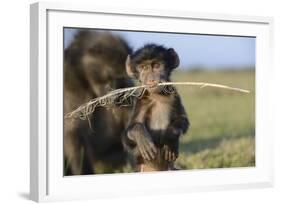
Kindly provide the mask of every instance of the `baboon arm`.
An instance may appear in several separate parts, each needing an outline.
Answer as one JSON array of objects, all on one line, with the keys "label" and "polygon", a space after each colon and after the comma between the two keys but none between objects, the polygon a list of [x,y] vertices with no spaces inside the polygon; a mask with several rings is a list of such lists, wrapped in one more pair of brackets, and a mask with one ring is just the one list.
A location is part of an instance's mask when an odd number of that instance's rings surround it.
[{"label": "baboon arm", "polygon": [[183,106],[180,104],[178,111],[175,115],[174,119],[172,120],[166,132],[166,136],[165,138],[169,140],[178,140],[179,136],[186,133],[189,127],[190,123],[187,115]]},{"label": "baboon arm", "polygon": [[150,160],[154,159],[157,152],[157,150],[152,140],[150,135],[143,124],[141,123],[135,123],[128,127],[126,134],[127,142],[127,147],[128,145],[135,156],[140,156],[145,160]]}]

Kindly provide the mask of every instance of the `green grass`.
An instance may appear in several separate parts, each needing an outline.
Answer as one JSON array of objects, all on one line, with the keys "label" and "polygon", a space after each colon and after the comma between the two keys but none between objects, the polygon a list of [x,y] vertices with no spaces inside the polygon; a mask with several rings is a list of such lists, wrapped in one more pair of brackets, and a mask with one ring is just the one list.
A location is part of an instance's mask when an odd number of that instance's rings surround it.
[{"label": "green grass", "polygon": [[214,168],[229,167],[246,167],[255,165],[255,84],[254,71],[246,70],[248,71],[218,71],[186,72],[180,71],[173,73],[172,81],[198,81],[223,84],[227,85],[251,90],[251,94],[245,94],[217,88],[209,88],[189,87],[185,86],[177,87],[190,119],[191,125],[188,133],[181,137],[180,144],[180,155],[175,164],[180,168],[185,169]]},{"label": "green grass", "polygon": [[[205,88],[186,86],[178,86],[177,89],[181,97],[184,106],[188,114],[191,125],[188,133],[180,138],[180,146],[179,157],[176,161],[175,166],[181,169],[194,169],[211,168],[234,167],[244,167],[255,166],[255,75],[254,70],[246,70],[242,71],[196,71],[191,72],[175,71],[172,76],[172,81],[191,81],[215,83],[251,90],[250,94],[241,93],[218,88]],[[113,173],[126,172],[133,172],[133,168],[128,164],[121,170],[112,170]]]}]

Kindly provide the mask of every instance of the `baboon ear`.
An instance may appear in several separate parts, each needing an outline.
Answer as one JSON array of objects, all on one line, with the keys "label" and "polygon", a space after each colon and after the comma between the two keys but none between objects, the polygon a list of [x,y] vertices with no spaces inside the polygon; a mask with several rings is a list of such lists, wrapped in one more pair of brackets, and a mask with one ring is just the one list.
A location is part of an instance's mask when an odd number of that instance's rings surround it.
[{"label": "baboon ear", "polygon": [[130,55],[128,55],[126,61],[126,71],[128,75],[128,76],[133,77],[135,77],[135,73],[133,68],[132,68]]},{"label": "baboon ear", "polygon": [[180,60],[178,55],[174,49],[173,48],[169,48],[167,51],[168,53],[169,59],[168,57],[169,61],[169,67],[172,69],[174,69],[178,67],[180,63]]}]

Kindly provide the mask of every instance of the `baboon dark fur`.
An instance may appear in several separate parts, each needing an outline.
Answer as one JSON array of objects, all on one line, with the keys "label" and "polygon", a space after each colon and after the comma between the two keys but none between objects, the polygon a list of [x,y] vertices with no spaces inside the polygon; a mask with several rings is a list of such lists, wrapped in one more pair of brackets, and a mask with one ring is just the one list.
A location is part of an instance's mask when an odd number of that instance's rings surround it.
[{"label": "baboon dark fur", "polygon": [[133,53],[133,54],[127,57],[126,64],[126,68],[128,75],[137,79],[141,84],[149,87],[143,95],[134,105],[130,121],[123,138],[124,147],[134,156],[138,165],[146,165],[154,170],[175,170],[174,163],[178,156],[179,146],[179,138],[182,134],[186,133],[189,127],[189,120],[179,95],[175,88],[169,86],[173,92],[164,92],[164,86],[157,86],[159,83],[168,82],[170,81],[171,72],[179,66],[180,61],[177,52],[172,48],[166,48],[160,45],[154,44],[147,44]]},{"label": "baboon dark fur", "polygon": [[[125,66],[126,57],[133,51],[123,39],[108,32],[97,32],[86,30],[80,30],[77,34],[72,42],[64,52],[64,114],[71,112],[82,104],[87,102],[92,99],[106,94],[110,88],[112,89],[133,86],[132,81],[127,77]],[[128,121],[128,116],[131,108],[127,107],[117,107],[109,109],[98,107],[92,115],[90,115],[88,120],[74,119],[64,119],[64,165],[65,175],[74,175],[100,173],[109,173],[122,168],[126,163],[127,159],[127,155],[121,143],[121,134],[125,128]]]}]

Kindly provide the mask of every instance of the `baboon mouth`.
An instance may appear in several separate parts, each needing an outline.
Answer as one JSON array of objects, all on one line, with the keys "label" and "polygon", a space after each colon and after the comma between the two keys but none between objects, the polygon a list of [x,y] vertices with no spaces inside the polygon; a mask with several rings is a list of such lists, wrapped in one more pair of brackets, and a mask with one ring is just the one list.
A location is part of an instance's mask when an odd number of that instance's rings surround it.
[{"label": "baboon mouth", "polygon": [[146,83],[147,86],[149,86],[149,88],[154,88],[158,86],[158,82],[154,82],[150,83]]}]

